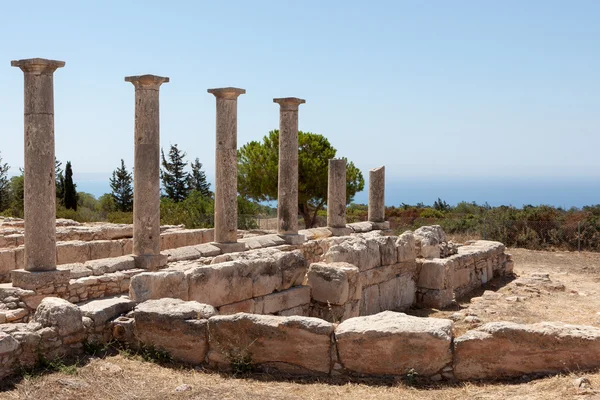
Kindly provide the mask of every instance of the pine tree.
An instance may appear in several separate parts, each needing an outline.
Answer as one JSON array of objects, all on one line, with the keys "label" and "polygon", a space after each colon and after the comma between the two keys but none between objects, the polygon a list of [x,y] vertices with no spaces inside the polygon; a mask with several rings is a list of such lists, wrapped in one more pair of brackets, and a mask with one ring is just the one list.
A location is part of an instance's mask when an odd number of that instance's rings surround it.
[{"label": "pine tree", "polygon": [[65,180],[63,171],[61,167],[62,166],[62,162],[55,158],[55,170],[56,190],[57,204],[64,206],[64,200],[65,194],[64,190],[65,186]]},{"label": "pine tree", "polygon": [[6,163],[2,164],[2,158],[0,154],[0,212],[8,208],[10,204],[10,182],[8,178],[9,165]]},{"label": "pine tree", "polygon": [[115,203],[116,209],[119,211],[127,212],[132,211],[133,205],[133,199],[132,174],[127,171],[123,159],[121,159],[121,166],[112,172],[112,176],[110,179],[110,186],[112,190],[111,195]]},{"label": "pine tree", "polygon": [[71,163],[70,161],[67,161],[65,170],[64,191],[64,206],[69,209],[77,210],[77,195],[76,186],[73,181],[73,175]]},{"label": "pine tree", "polygon": [[188,164],[184,160],[186,153],[178,149],[177,144],[170,146],[168,161],[165,157],[164,152],[161,148],[162,163],[161,176],[163,187],[167,197],[171,199],[176,203],[182,201],[188,196],[190,189],[188,184],[189,182],[189,173],[185,172],[184,169]]},{"label": "pine tree", "polygon": [[210,184],[207,182],[205,173],[202,169],[202,164],[197,157],[194,162],[191,163],[191,167],[192,171],[189,177],[189,186],[190,190],[195,190],[201,193],[203,197],[208,198],[211,196],[210,188]]}]

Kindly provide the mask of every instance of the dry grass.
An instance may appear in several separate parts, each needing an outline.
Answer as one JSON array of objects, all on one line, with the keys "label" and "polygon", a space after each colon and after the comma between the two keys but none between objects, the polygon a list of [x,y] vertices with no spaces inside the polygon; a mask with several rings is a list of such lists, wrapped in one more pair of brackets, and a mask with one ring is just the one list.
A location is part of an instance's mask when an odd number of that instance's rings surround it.
[{"label": "dry grass", "polygon": [[[244,400],[289,399],[318,400],[342,398],[346,400],[427,399],[447,400],[452,399],[595,399],[600,397],[593,389],[581,390],[574,387],[572,382],[579,374],[574,373],[535,380],[479,384],[475,383],[411,386],[402,381],[374,381],[350,382],[346,380],[324,379],[293,380],[265,375],[238,377],[174,366],[164,366],[121,355],[91,360],[72,375],[59,372],[4,383],[4,391],[0,391],[0,399],[111,399],[227,399]],[[523,276],[539,271],[549,272],[552,280],[563,282],[565,291],[532,291],[524,302],[510,303],[500,300],[489,309],[496,312],[477,314],[485,322],[496,320],[513,320],[523,322],[534,322],[549,320],[600,326],[600,299],[598,295],[600,278],[600,254],[590,253],[542,252],[511,249],[515,260],[517,274]],[[487,289],[495,288],[507,297],[520,289],[511,282],[496,281],[489,284]],[[434,317],[445,317],[455,310],[421,310]],[[600,388],[600,372],[584,374],[590,379],[593,388]],[[175,388],[183,384],[191,385],[190,391],[175,392]],[[460,307],[470,307],[469,299],[462,299]],[[467,328],[458,323],[458,331]]]}]

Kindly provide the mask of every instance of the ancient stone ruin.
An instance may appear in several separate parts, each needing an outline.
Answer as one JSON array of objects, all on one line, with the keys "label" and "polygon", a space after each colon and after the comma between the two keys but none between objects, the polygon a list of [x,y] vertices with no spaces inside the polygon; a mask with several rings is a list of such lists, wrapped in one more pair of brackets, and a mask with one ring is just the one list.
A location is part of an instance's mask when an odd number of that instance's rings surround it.
[{"label": "ancient stone ruin", "polygon": [[152,346],[187,364],[229,370],[245,365],[276,372],[317,375],[378,376],[417,374],[435,380],[491,379],[600,366],[600,328],[549,323],[523,325],[507,322],[489,323],[455,338],[452,320],[411,316],[402,312],[414,307],[443,308],[495,278],[512,275],[513,261],[501,243],[481,240],[458,245],[449,241],[440,226],[427,226],[395,236],[385,219],[383,166],[370,171],[368,221],[347,225],[345,211],[345,160],[330,160],[327,227],[299,230],[297,204],[298,108],[305,100],[294,98],[273,99],[280,107],[280,132],[278,231],[238,231],[236,203],[237,99],[244,89],[224,88],[208,90],[216,97],[217,121],[215,229],[186,229],[181,226],[160,226],[159,141],[159,87],[169,79],[148,74],[125,78],[135,86],[135,193],[133,225],[85,224],[55,219],[53,104],[52,74],[65,63],[41,59],[13,61],[25,73],[25,220],[0,219],[0,366],[0,378],[35,364],[40,360],[79,354],[86,343],[106,343],[115,339],[134,347]]}]

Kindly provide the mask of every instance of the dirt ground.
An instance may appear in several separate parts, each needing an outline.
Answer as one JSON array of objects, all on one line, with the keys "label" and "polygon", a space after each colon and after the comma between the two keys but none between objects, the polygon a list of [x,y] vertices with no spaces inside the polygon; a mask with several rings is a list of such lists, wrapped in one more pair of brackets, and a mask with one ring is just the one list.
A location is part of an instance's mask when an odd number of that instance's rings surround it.
[{"label": "dirt ground", "polygon": [[[421,384],[404,380],[350,382],[346,380],[323,379],[295,380],[256,374],[243,377],[237,377],[176,366],[164,366],[124,354],[120,354],[100,359],[89,359],[77,368],[61,368],[61,372],[56,372],[18,378],[0,383],[0,399],[233,399],[237,400],[254,399],[334,399],[341,398],[349,400],[420,399],[600,399],[600,372],[578,372],[539,379],[524,379],[510,382]],[[568,323],[600,326],[600,253],[541,252],[510,248],[515,262],[516,277],[512,279],[496,279],[469,297],[458,300],[457,304],[446,310],[411,310],[411,314],[455,319],[457,335],[484,322],[503,320],[531,323],[542,321],[562,321]],[[583,376],[589,379],[592,388],[583,389],[574,387],[573,380]]]}]

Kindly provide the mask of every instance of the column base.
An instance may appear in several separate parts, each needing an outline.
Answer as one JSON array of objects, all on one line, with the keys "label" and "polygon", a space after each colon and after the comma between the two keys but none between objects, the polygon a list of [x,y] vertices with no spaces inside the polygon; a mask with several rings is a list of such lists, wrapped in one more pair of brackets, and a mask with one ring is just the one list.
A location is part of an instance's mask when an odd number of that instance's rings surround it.
[{"label": "column base", "polygon": [[351,228],[347,227],[329,227],[329,226],[326,228],[332,232],[332,236],[349,236],[353,231]]},{"label": "column base", "polygon": [[152,271],[158,270],[167,265],[168,255],[164,254],[160,254],[156,255],[133,255],[136,268],[140,269],[144,269]]},{"label": "column base", "polygon": [[375,230],[388,230],[390,229],[390,225],[389,221],[377,222],[369,221],[372,225],[372,229]]},{"label": "column base", "polygon": [[242,242],[213,242],[209,243],[217,247],[221,250],[221,254],[239,252],[243,252],[246,248],[246,244]]},{"label": "column base", "polygon": [[303,244],[306,240],[306,239],[305,235],[297,234],[278,234],[278,236],[286,242],[286,244],[294,245],[298,245]]},{"label": "column base", "polygon": [[57,286],[68,285],[70,278],[70,270],[31,271],[20,269],[11,271],[11,277],[13,286],[28,290],[38,291],[41,289],[56,288]]}]

